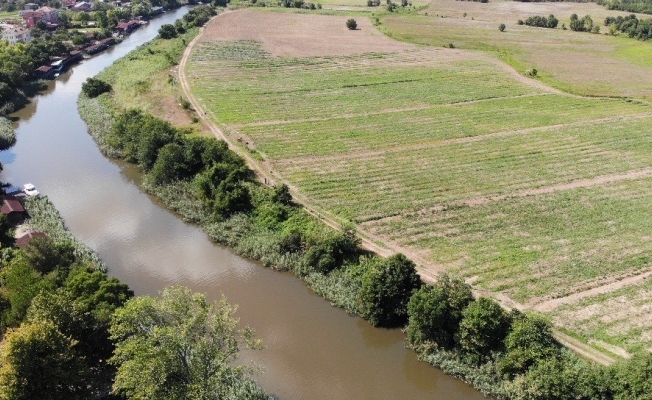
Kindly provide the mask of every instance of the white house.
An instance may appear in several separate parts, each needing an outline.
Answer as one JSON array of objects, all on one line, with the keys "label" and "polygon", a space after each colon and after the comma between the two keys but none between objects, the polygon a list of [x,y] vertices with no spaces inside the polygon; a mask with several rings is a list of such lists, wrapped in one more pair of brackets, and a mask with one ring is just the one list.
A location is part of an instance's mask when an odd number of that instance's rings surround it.
[{"label": "white house", "polygon": [[8,27],[2,31],[2,39],[7,41],[12,45],[19,43],[26,43],[31,41],[31,34],[29,29],[21,27]]}]

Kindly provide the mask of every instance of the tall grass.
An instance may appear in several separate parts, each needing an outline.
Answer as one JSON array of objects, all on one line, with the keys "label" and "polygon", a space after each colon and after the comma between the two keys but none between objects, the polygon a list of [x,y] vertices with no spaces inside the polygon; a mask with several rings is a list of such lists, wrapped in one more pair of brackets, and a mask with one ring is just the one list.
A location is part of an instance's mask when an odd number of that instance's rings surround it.
[{"label": "tall grass", "polygon": [[15,132],[13,125],[9,119],[2,117],[0,117],[0,150],[5,150],[14,145],[16,141],[16,137]]},{"label": "tall grass", "polygon": [[89,247],[70,233],[66,227],[62,217],[54,206],[46,196],[35,196],[28,198],[25,207],[29,217],[27,224],[34,230],[41,231],[47,234],[49,238],[57,242],[69,244],[74,248],[74,254],[77,259],[102,271],[106,271],[105,265],[98,255]]}]

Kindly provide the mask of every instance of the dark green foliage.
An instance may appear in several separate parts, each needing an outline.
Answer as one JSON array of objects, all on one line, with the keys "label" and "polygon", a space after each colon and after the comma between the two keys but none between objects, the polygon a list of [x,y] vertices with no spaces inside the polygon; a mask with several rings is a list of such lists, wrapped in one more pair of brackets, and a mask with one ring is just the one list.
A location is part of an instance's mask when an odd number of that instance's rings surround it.
[{"label": "dark green foliage", "polygon": [[612,27],[617,31],[627,34],[630,38],[634,38],[645,41],[652,38],[652,19],[639,19],[633,14],[623,17],[622,16],[614,17],[607,17],[605,20],[605,25]]},{"label": "dark green foliage", "polygon": [[186,27],[200,27],[204,25],[210,18],[216,14],[215,6],[225,7],[229,0],[215,0],[212,4],[212,6],[208,5],[204,5],[198,6],[194,8],[183,16],[182,20]]},{"label": "dark green foliage", "polygon": [[4,287],[7,291],[10,307],[6,308],[2,316],[2,329],[11,326],[16,326],[24,319],[32,300],[37,294],[43,290],[51,291],[55,287],[52,282],[44,279],[29,263],[25,262],[22,257],[18,257],[8,266],[2,272],[2,276]]},{"label": "dark green foliage", "polygon": [[509,331],[511,321],[509,315],[495,301],[482,297],[465,308],[462,314],[463,319],[460,324],[459,335],[458,339],[461,350],[470,362],[478,364],[487,361],[493,352],[501,352],[504,346],[503,342]]},{"label": "dark green foliage", "polygon": [[574,31],[587,32],[591,32],[593,28],[593,21],[589,15],[584,16],[581,20],[576,14],[572,14],[570,20],[570,26],[569,24],[570,29]]},{"label": "dark green foliage", "polygon": [[558,24],[558,19],[551,14],[548,18],[541,16],[532,16],[527,18],[524,23],[529,26],[548,28],[556,28]]},{"label": "dark green foliage", "polygon": [[54,272],[56,274],[63,277],[67,276],[70,265],[75,261],[74,253],[74,249],[71,244],[55,243],[52,239],[38,237],[31,240],[28,246],[24,249],[23,254],[25,262],[29,265],[36,271],[44,275]]},{"label": "dark green foliage", "polygon": [[150,172],[149,176],[155,184],[162,184],[169,183],[181,178],[187,174],[187,167],[185,164],[185,155],[183,147],[176,143],[168,143],[160,149],[158,156]]},{"label": "dark green foliage", "polygon": [[594,366],[567,351],[559,355],[549,357],[540,361],[525,374],[518,377],[508,385],[509,397],[515,400],[579,400],[612,399],[613,394],[609,386],[609,380],[603,368]]},{"label": "dark green foliage", "polygon": [[12,246],[14,242],[13,227],[9,222],[4,214],[0,214],[0,248],[3,248]]},{"label": "dark green foliage", "polygon": [[159,28],[158,33],[160,38],[165,40],[170,39],[177,37],[177,33],[178,33],[177,29],[175,25],[169,24],[164,24]]},{"label": "dark green foliage", "polygon": [[94,98],[104,93],[111,92],[112,88],[110,84],[99,79],[92,78],[88,78],[82,85],[82,93],[90,98]]},{"label": "dark green foliage", "polygon": [[505,24],[500,23],[502,24],[499,25],[499,30],[500,32],[504,32],[506,28]]},{"label": "dark green foliage", "polygon": [[616,10],[632,12],[648,14],[652,14],[652,0],[596,0],[596,3],[605,7],[610,10]]},{"label": "dark green foliage", "polygon": [[349,30],[353,30],[357,29],[357,22],[353,19],[349,19],[346,21],[346,25]]},{"label": "dark green foliage", "polygon": [[106,273],[86,267],[81,267],[72,271],[63,286],[59,288],[53,293],[43,292],[34,298],[28,313],[28,320],[42,320],[53,321],[62,333],[78,341],[76,348],[86,359],[89,363],[89,367],[99,364],[111,356],[113,349],[113,344],[109,339],[108,330],[111,316],[115,310],[133,296],[133,292],[115,278],[108,278]]},{"label": "dark green foliage", "polygon": [[179,135],[176,129],[169,123],[137,110],[129,110],[117,116],[112,130],[107,140],[110,145],[122,151],[123,157],[128,161],[135,162],[146,171],[150,170],[155,162],[159,150],[167,144],[177,141]]},{"label": "dark green foliage", "polygon": [[402,254],[397,254],[385,260],[377,259],[369,265],[362,277],[362,283],[359,296],[361,305],[362,316],[373,325],[390,327],[403,325],[407,320],[407,306],[413,292],[421,287],[421,281],[417,273],[415,264]]},{"label": "dark green foliage", "polygon": [[81,361],[74,348],[74,342],[57,330],[54,324],[48,321],[37,321],[32,323],[24,324],[19,328],[11,331],[5,336],[0,353],[0,392],[3,398],[15,400],[49,400],[68,399],[72,400],[92,398],[91,388],[87,385],[86,375],[88,371],[84,370]]},{"label": "dark green foliage", "polygon": [[307,265],[319,272],[323,273],[327,273],[340,266],[347,260],[357,255],[360,242],[353,231],[348,230],[343,232],[332,233],[326,237],[309,243],[305,256]]},{"label": "dark green foliage", "polygon": [[613,387],[616,394],[614,398],[618,400],[634,399],[647,400],[652,399],[652,355],[647,351],[634,355],[630,360],[622,362],[613,367],[614,375]]},{"label": "dark green foliage", "polygon": [[462,312],[473,300],[471,288],[461,280],[452,278],[447,275],[441,275],[435,284],[424,286],[415,293],[409,301],[408,308],[409,322],[407,332],[409,342],[414,346],[431,343],[437,346],[445,348],[452,348],[456,345],[455,340],[462,317]]},{"label": "dark green foliage", "polygon": [[527,372],[528,369],[542,360],[559,355],[560,346],[552,334],[552,326],[548,321],[537,315],[533,315],[525,316],[521,315],[515,317],[513,321],[508,335],[505,340],[506,355],[500,360],[499,365],[501,373],[508,376],[512,376]]},{"label": "dark green foliage", "polygon": [[285,184],[282,184],[274,188],[273,201],[281,204],[288,205],[291,203],[292,197],[289,191],[289,187]]}]

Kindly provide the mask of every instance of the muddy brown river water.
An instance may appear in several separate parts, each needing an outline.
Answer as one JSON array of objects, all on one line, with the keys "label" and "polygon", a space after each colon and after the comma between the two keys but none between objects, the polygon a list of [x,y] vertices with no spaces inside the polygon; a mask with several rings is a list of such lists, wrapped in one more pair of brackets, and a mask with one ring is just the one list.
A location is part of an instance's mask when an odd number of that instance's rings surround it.
[{"label": "muddy brown river water", "polygon": [[82,63],[50,84],[49,90],[34,99],[32,104],[17,113],[17,145],[0,153],[4,168],[0,180],[19,186],[28,182],[34,183],[40,192],[47,195],[61,213],[72,233],[96,250],[107,265],[110,274],[127,283],[138,294],[155,294],[165,286],[180,284],[205,293],[213,300],[225,295],[231,303],[240,305],[237,314],[243,323],[255,329],[265,346],[263,351],[243,353],[243,359],[256,362],[264,371],[257,379],[264,389],[282,399],[482,399],[482,395],[467,385],[417,360],[415,353],[405,348],[404,335],[400,331],[373,328],[362,319],[348,315],[314,294],[294,276],[273,271],[210,242],[201,230],[184,222],[138,188],[139,174],[132,166],[104,158],[88,134],[86,126],[77,113],[76,102],[82,82],[100,71],[131,50],[155,37],[160,26],[182,17],[187,8],[169,12],[137,31],[116,47]]}]

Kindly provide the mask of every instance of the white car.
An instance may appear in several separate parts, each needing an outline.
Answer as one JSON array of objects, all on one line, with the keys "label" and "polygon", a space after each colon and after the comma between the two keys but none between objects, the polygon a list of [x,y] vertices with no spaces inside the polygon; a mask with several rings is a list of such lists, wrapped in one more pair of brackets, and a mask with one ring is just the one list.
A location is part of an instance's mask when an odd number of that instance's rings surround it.
[{"label": "white car", "polygon": [[24,186],[23,192],[29,196],[35,196],[39,194],[34,185],[30,183],[26,184]]}]

